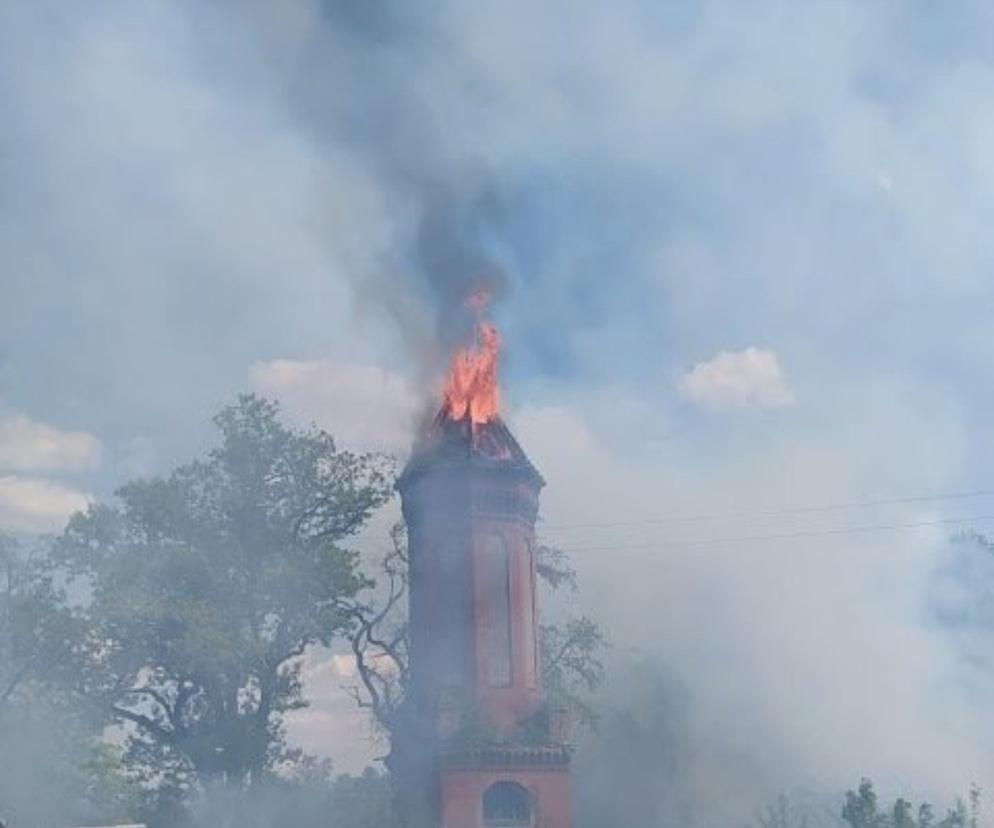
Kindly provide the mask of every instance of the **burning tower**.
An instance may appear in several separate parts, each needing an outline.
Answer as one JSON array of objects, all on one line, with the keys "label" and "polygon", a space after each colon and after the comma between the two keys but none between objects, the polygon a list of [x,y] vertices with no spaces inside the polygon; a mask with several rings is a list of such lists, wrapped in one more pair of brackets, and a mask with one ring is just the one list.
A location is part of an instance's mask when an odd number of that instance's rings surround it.
[{"label": "burning tower", "polygon": [[409,535],[410,587],[410,689],[407,722],[394,751],[395,765],[410,792],[404,807],[411,828],[475,828],[492,825],[570,828],[569,774],[570,751],[565,713],[552,709],[543,697],[537,627],[535,519],[543,480],[499,416],[496,371],[499,338],[493,326],[480,322],[477,347],[461,351],[454,359],[441,411],[414,450],[398,484]]}]

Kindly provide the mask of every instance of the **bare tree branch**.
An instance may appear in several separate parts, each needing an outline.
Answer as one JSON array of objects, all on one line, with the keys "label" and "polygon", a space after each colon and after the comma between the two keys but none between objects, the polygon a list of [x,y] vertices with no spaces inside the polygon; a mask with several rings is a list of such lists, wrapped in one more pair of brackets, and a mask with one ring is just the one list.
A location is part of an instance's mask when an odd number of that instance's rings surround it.
[{"label": "bare tree branch", "polygon": [[162,742],[171,743],[174,737],[173,732],[165,728],[147,716],[121,707],[117,705],[111,705],[111,712],[120,717],[137,725],[141,728],[149,732]]}]

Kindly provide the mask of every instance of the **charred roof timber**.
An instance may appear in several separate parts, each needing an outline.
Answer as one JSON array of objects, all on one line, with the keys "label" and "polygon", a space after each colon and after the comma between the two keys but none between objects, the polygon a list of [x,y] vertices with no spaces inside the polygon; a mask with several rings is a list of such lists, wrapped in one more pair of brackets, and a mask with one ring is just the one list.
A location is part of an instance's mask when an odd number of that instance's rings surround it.
[{"label": "charred roof timber", "polygon": [[417,477],[429,469],[436,470],[448,469],[459,470],[470,468],[516,478],[533,486],[536,491],[546,484],[544,480],[500,417],[496,416],[484,423],[478,423],[469,418],[451,419],[444,408],[437,416],[425,435],[414,448],[411,458],[397,482],[398,489],[403,492]]}]

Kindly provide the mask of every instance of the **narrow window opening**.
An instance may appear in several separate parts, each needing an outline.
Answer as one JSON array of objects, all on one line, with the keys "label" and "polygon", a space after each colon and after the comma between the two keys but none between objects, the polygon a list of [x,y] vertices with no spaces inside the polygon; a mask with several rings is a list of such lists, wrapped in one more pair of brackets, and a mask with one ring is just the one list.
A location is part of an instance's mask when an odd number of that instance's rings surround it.
[{"label": "narrow window opening", "polygon": [[490,686],[511,686],[512,680],[510,575],[509,557],[503,538],[498,535],[488,535],[485,541],[482,558],[482,575],[487,663],[487,677]]},{"label": "narrow window opening", "polygon": [[530,613],[525,633],[530,649],[528,661],[531,670],[530,687],[535,689],[538,685],[540,665],[539,658],[538,623],[537,594],[535,548],[533,541],[529,543],[529,572],[528,576],[531,590],[531,599],[529,603]]}]

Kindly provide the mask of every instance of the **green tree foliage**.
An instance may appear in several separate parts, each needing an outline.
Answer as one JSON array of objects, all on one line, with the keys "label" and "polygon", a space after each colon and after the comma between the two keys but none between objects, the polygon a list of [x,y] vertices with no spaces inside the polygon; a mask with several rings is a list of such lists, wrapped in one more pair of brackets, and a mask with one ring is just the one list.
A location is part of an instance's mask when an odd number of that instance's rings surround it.
[{"label": "green tree foliage", "polygon": [[883,824],[883,815],[879,813],[876,793],[870,780],[862,779],[856,791],[851,790],[846,793],[845,803],[842,810],[842,818],[853,828],[877,828]]},{"label": "green tree foliage", "polygon": [[101,718],[74,693],[82,639],[77,618],[66,599],[43,543],[22,541],[0,533],[0,817],[12,827],[104,822],[124,816],[135,806],[137,792],[122,773],[120,752],[101,741]]},{"label": "green tree foliage", "polygon": [[0,818],[11,828],[52,828],[56,826],[104,824],[127,820],[137,812],[141,793],[125,773],[120,750],[102,741],[97,721],[79,708],[72,697],[35,684],[29,693],[21,694],[0,712]]},{"label": "green tree foliage", "polygon": [[330,761],[304,759],[284,769],[284,773],[270,775],[265,781],[248,791],[225,791],[201,801],[193,814],[194,825],[205,828],[231,824],[240,828],[271,828],[275,826],[293,826],[301,828],[388,828],[398,823],[391,806],[389,779],[381,772],[368,768],[360,775],[336,774]]},{"label": "green tree foliage", "polygon": [[950,808],[942,820],[935,822],[934,811],[931,805],[923,803],[916,810],[912,803],[903,798],[898,798],[890,809],[880,809],[872,782],[864,777],[856,790],[847,791],[841,817],[852,828],[964,828],[978,826],[981,807],[981,792],[977,786],[971,786],[969,797],[969,808],[962,798],[956,800],[954,807]]},{"label": "green tree foliage", "polygon": [[[316,429],[292,430],[280,422],[276,403],[245,395],[214,417],[221,441],[204,459],[179,467],[167,477],[132,481],[117,491],[117,504],[96,505],[73,518],[57,545],[58,558],[86,599],[80,611],[85,626],[87,663],[79,681],[79,691],[100,704],[125,735],[125,763],[156,796],[180,798],[190,788],[245,791],[270,779],[275,768],[290,759],[283,733],[284,713],[304,705],[300,678],[301,656],[310,644],[328,644],[347,625],[349,602],[367,582],[357,570],[356,555],[337,544],[357,531],[390,495],[391,468],[383,458],[340,451],[329,434]],[[159,801],[160,811],[176,805]]]},{"label": "green tree foliage", "polygon": [[66,602],[64,593],[56,584],[54,572],[41,542],[27,544],[10,535],[0,533],[0,707],[14,703],[39,683],[67,677],[72,674],[75,655],[79,648],[79,628]]},{"label": "green tree foliage", "polygon": [[[590,700],[605,678],[605,669],[602,656],[607,644],[603,631],[593,620],[584,615],[567,617],[559,623],[541,624],[539,631],[543,685],[552,702],[566,706],[581,725],[592,726],[597,722],[597,713]],[[553,591],[563,589],[574,593],[577,588],[577,576],[567,556],[562,550],[546,546],[539,546],[536,566],[539,577]]]}]

